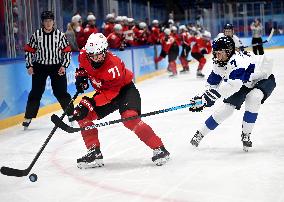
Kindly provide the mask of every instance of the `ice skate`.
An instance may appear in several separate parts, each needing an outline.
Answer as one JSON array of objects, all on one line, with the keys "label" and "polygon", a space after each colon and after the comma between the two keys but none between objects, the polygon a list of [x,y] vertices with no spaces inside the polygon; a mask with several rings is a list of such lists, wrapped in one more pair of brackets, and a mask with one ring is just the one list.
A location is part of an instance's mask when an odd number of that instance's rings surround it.
[{"label": "ice skate", "polygon": [[157,166],[161,166],[165,164],[170,158],[169,155],[171,154],[163,147],[165,146],[162,146],[158,148],[153,150],[153,155],[152,160]]},{"label": "ice skate", "polygon": [[200,71],[202,70],[197,70],[196,76],[200,78],[204,78],[206,76]]},{"label": "ice skate", "polygon": [[193,146],[198,147],[200,142],[204,136],[198,131],[197,131],[193,137],[190,142]]},{"label": "ice skate", "polygon": [[243,151],[247,152],[250,150],[248,149],[252,147],[252,142],[250,140],[250,134],[248,134],[242,133],[241,138],[241,140],[243,144]]},{"label": "ice skate", "polygon": [[24,128],[24,130],[27,130],[30,124],[32,119],[27,119],[27,118],[23,121],[22,125]]},{"label": "ice skate", "polygon": [[103,156],[99,148],[94,146],[88,150],[88,153],[84,156],[78,159],[77,160],[77,167],[81,169],[86,169],[91,168],[100,167],[104,166],[103,160]]},{"label": "ice skate", "polygon": [[189,73],[189,69],[185,68],[179,72],[182,74],[184,74]]},{"label": "ice skate", "polygon": [[168,76],[171,78],[177,77],[177,74],[175,73],[171,74]]}]

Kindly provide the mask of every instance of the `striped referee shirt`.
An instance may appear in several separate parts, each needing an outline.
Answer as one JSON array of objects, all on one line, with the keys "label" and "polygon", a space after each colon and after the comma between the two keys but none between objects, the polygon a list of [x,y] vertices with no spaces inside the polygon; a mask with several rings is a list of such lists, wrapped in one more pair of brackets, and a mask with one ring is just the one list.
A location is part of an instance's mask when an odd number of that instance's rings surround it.
[{"label": "striped referee shirt", "polygon": [[59,64],[66,68],[69,66],[71,57],[71,48],[65,34],[60,31],[56,29],[49,33],[44,32],[42,28],[34,32],[29,41],[28,44],[26,44],[24,49],[26,53],[25,55],[27,68],[33,65],[34,62],[46,65],[54,65]]}]

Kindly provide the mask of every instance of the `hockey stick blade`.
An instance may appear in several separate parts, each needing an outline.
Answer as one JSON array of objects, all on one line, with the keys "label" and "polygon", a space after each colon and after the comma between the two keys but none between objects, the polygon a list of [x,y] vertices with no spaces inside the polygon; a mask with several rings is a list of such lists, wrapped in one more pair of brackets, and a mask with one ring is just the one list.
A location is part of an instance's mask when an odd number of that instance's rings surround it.
[{"label": "hockey stick blade", "polygon": [[1,170],[0,170],[3,175],[10,176],[20,177],[27,176],[29,172],[29,170],[25,169],[27,170],[21,170],[8,167],[3,166],[2,168],[1,166]]},{"label": "hockey stick blade", "polygon": [[63,130],[69,133],[74,133],[82,130],[84,130],[80,128],[76,128],[68,126],[67,124],[63,122],[64,121],[60,119],[57,115],[53,114],[51,117],[51,121],[58,127]]}]

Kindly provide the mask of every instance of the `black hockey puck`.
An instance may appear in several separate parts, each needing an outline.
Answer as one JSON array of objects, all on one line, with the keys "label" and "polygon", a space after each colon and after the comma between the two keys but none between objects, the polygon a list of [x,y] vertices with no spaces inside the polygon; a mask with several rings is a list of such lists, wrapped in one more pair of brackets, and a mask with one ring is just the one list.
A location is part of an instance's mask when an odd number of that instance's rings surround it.
[{"label": "black hockey puck", "polygon": [[37,176],[37,175],[33,173],[29,175],[29,178],[31,182],[36,182],[38,177]]}]

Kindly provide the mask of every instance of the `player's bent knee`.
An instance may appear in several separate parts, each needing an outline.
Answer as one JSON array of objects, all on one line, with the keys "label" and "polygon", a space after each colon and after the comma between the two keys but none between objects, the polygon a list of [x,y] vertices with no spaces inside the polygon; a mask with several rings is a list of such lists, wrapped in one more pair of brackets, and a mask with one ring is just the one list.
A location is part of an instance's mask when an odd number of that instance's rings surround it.
[{"label": "player's bent knee", "polygon": [[260,89],[254,89],[247,95],[246,100],[247,102],[256,103],[261,103],[262,98],[263,100],[264,94]]},{"label": "player's bent knee", "polygon": [[[141,120],[139,116],[137,119],[130,120],[128,121],[124,121],[123,123],[125,127],[133,131],[135,128],[138,123],[139,125],[139,123]],[[138,115],[137,111],[133,110],[128,110],[126,111],[121,114],[121,118],[125,119],[126,118],[133,117]]]}]

